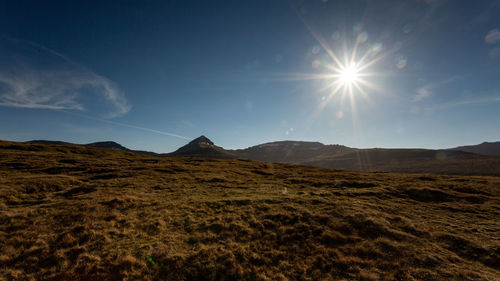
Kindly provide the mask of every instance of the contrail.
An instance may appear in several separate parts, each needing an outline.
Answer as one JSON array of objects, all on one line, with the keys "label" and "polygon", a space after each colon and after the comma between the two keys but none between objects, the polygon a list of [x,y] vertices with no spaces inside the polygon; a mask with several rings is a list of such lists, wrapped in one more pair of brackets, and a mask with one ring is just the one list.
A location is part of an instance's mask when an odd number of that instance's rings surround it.
[{"label": "contrail", "polygon": [[174,137],[186,140],[191,140],[192,138],[187,137],[168,132],[156,130],[139,126],[123,123],[109,120],[105,119],[98,118],[80,114],[63,110],[58,110],[60,111],[68,114],[77,116],[83,118],[102,122],[115,125],[131,128],[154,133],[160,134],[162,135]]}]

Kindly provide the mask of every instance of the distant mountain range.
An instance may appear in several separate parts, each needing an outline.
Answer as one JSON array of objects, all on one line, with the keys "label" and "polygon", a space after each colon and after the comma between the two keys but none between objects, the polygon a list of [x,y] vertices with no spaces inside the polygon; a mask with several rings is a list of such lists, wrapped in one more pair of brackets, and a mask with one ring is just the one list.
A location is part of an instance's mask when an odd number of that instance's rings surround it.
[{"label": "distant mountain range", "polygon": [[[172,153],[164,153],[160,154],[147,151],[131,150],[113,141],[97,142],[83,145],[89,147],[104,148],[145,154],[163,157],[228,158],[240,158],[259,161],[301,164],[338,169],[361,170],[374,170],[392,172],[442,173],[449,174],[485,175],[500,175],[500,142],[485,142],[481,144],[447,149],[384,149],[380,148],[366,149],[351,148],[343,145],[325,145],[319,142],[285,141],[271,142],[250,147],[245,149],[227,150],[214,144],[211,140],[204,136],[200,136]],[[30,143],[36,143],[66,145],[71,143],[55,141],[35,140]]]},{"label": "distant mountain range", "polygon": [[[228,151],[240,158],[262,161],[272,162],[293,163],[338,169],[361,170],[374,170],[390,172],[444,173],[449,174],[484,175],[500,175],[500,153],[496,155],[482,155],[455,149],[442,149],[438,150],[424,149],[384,149],[380,148],[366,149],[352,148],[340,145],[327,145],[317,142],[283,141],[263,144],[239,150]],[[500,148],[500,142],[495,144]]]},{"label": "distant mountain range", "polygon": [[487,155],[500,155],[500,142],[483,142],[483,143],[476,145],[461,146],[449,149],[452,150],[456,150],[474,153],[476,154]]}]

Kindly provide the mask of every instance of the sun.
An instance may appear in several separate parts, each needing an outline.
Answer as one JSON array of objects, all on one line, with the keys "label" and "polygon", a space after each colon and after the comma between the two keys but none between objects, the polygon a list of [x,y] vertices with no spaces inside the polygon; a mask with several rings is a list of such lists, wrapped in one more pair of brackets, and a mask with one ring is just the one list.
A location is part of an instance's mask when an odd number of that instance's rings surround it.
[{"label": "sun", "polygon": [[339,108],[344,107],[346,100],[350,106],[349,110],[354,118],[356,114],[356,100],[363,99],[369,102],[372,96],[377,93],[384,93],[383,89],[379,86],[377,77],[382,77],[390,74],[380,72],[373,68],[375,64],[381,61],[397,49],[385,49],[381,42],[369,42],[367,32],[361,31],[352,39],[340,36],[336,39],[332,39],[331,43],[336,44],[335,48],[332,48],[327,40],[310,28],[312,34],[319,44],[314,46],[311,51],[314,56],[311,64],[314,69],[314,73],[304,73],[286,74],[285,79],[289,81],[292,80],[317,80],[319,87],[314,93],[314,97],[318,103],[311,118],[316,118],[332,101],[337,104]]},{"label": "sun", "polygon": [[349,86],[356,83],[359,79],[358,74],[359,71],[355,63],[351,63],[344,68],[338,73],[339,81],[340,82],[344,85]]}]

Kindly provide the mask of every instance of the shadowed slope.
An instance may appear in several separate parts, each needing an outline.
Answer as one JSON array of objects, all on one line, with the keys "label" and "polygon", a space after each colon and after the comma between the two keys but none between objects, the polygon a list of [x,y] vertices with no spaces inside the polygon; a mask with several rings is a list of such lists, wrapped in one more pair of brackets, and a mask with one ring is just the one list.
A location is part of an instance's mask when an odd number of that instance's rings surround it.
[{"label": "shadowed slope", "polygon": [[500,142],[484,142],[482,143],[477,145],[461,146],[454,148],[449,149],[451,150],[457,150],[474,153],[484,155],[500,155]]},{"label": "shadowed slope", "polygon": [[350,152],[332,155],[322,155],[301,163],[305,164],[329,168],[359,170],[372,170],[392,172],[429,173],[475,175],[481,175],[500,176],[500,157],[486,156],[461,151],[443,150],[409,149],[357,149]]},{"label": "shadowed slope", "polygon": [[303,164],[329,168],[355,170],[371,170],[393,172],[428,173],[475,175],[487,175],[500,176],[500,157],[479,155],[468,152],[451,150],[407,149],[383,149],[379,148],[369,149],[359,149],[338,145],[326,145],[316,142],[283,141],[268,143],[230,152],[240,157],[253,160],[272,162]]},{"label": "shadowed slope", "polygon": [[287,141],[280,141],[278,142],[272,142],[250,147],[246,149],[231,150],[230,152],[240,157],[260,161],[274,162],[291,163],[301,163],[322,155],[333,155],[354,150],[355,149],[340,145],[327,145],[317,142]]}]

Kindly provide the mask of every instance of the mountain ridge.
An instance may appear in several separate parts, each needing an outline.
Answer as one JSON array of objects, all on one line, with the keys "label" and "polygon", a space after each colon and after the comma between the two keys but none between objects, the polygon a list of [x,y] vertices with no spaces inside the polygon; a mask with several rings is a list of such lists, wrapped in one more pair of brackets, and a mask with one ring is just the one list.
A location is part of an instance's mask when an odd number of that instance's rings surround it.
[{"label": "mountain ridge", "polygon": [[240,157],[247,158],[254,160],[272,162],[295,163],[304,161],[312,157],[327,153],[339,153],[344,151],[348,151],[353,149],[346,146],[336,144],[334,145],[326,145],[318,142],[292,141],[286,140],[288,141],[278,141],[261,144],[243,149],[231,150],[230,152]]},{"label": "mountain ridge", "polygon": [[470,152],[483,155],[500,155],[500,141],[496,142],[484,142],[480,144],[474,145],[470,145],[460,146],[453,148],[448,149],[450,150],[458,150],[463,151]]},{"label": "mountain ridge", "polygon": [[[308,165],[327,168],[351,170],[420,173],[460,174],[467,175],[481,175],[500,176],[500,157],[496,155],[488,155],[480,154],[455,148],[449,149],[393,148],[353,148],[337,144],[326,145],[319,142],[297,141],[287,140],[264,143],[242,149],[227,150],[214,144],[210,139],[203,135],[170,153],[159,153],[129,149],[113,141],[96,142],[80,146],[119,150],[159,157],[224,158],[237,158],[267,162]],[[55,141],[35,140],[26,143],[36,143],[60,145],[78,145],[65,142]],[[486,142],[475,146],[465,146],[470,150],[485,144],[498,144]]]}]

